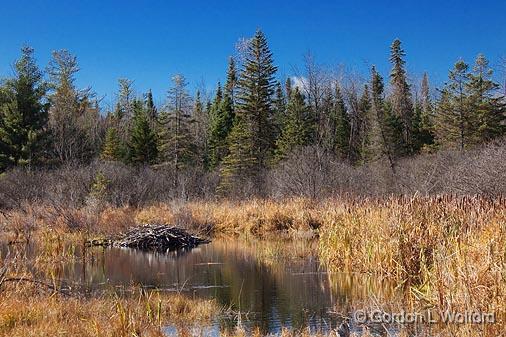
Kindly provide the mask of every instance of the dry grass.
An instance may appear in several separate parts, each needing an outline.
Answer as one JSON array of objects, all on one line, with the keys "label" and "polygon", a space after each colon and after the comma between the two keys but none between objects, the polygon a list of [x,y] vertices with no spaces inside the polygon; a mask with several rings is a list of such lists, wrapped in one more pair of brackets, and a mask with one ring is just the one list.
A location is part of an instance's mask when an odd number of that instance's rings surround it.
[{"label": "dry grass", "polygon": [[378,274],[404,283],[410,291],[411,299],[424,305],[442,310],[479,310],[483,312],[495,312],[503,318],[506,306],[506,200],[463,197],[459,198],[442,197],[438,198],[394,198],[378,201],[365,200],[351,203],[344,203],[329,211],[320,233],[320,257],[331,269]]},{"label": "dry grass", "polygon": [[12,292],[3,292],[0,304],[0,336],[19,337],[38,336],[112,336],[116,337],[125,336],[162,336],[161,327],[169,322],[173,324],[183,324],[190,322],[205,324],[221,311],[213,301],[194,300],[180,295],[165,295],[155,292],[124,298],[105,297],[88,299],[74,298],[64,298],[60,296],[49,296],[34,294],[28,298],[22,295],[18,291]]}]

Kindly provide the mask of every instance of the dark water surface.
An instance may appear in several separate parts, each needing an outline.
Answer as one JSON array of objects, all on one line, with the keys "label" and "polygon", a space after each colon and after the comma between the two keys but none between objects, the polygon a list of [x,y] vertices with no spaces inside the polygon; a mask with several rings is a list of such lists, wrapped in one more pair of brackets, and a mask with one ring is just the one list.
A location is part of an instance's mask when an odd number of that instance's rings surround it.
[{"label": "dark water surface", "polygon": [[[77,258],[63,265],[61,275],[63,280],[89,293],[113,288],[120,289],[135,285],[171,291],[177,291],[200,298],[214,298],[221,306],[229,308],[234,314],[222,317],[212,326],[206,328],[205,335],[217,334],[221,330],[235,327],[239,322],[247,329],[258,328],[264,333],[277,333],[284,327],[297,329],[308,328],[314,331],[327,331],[338,326],[353,305],[375,294],[392,292],[392,288],[386,284],[367,277],[327,273],[312,255],[291,259],[276,257],[282,243],[248,243],[232,240],[218,240],[189,251],[177,251],[165,253],[153,253],[129,249],[113,248],[108,249],[96,248],[86,250],[86,259],[81,251],[76,252]],[[167,327],[166,332],[170,334],[176,331],[176,327]]]}]

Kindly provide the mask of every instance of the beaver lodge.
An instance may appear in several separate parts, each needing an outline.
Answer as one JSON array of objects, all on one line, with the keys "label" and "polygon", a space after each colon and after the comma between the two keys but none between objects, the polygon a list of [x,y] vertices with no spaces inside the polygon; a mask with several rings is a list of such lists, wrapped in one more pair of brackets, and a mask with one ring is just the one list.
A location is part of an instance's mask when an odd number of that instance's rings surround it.
[{"label": "beaver lodge", "polygon": [[208,240],[192,235],[180,228],[163,224],[145,224],[140,226],[132,228],[125,233],[120,235],[116,238],[100,239],[90,240],[86,242],[87,246],[101,246],[126,247],[147,250],[151,250],[162,251],[196,247],[197,245],[210,242]]}]

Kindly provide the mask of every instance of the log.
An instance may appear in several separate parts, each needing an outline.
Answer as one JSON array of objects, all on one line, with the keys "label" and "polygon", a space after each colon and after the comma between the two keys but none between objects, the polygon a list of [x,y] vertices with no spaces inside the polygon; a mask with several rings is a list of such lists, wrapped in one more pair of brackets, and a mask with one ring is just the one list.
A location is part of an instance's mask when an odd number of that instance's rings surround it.
[{"label": "log", "polygon": [[145,224],[140,226],[132,228],[115,239],[110,238],[102,239],[94,239],[86,242],[86,246],[105,246],[136,248],[144,250],[163,251],[195,247],[200,244],[209,242],[209,241],[190,234],[184,230],[176,227],[163,224]]}]

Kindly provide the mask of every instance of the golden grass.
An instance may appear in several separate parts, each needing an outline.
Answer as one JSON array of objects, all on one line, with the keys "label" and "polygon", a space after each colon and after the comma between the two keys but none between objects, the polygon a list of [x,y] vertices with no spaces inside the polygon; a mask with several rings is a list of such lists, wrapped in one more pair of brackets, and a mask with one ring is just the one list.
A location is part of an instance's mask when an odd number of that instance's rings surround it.
[{"label": "golden grass", "polygon": [[482,312],[496,312],[502,321],[506,308],[506,199],[489,200],[482,198],[421,198],[392,198],[380,201],[367,201],[341,204],[327,213],[320,234],[320,257],[332,269],[377,274],[405,283],[412,301],[441,310],[478,310]]},{"label": "golden grass", "polygon": [[112,295],[89,299],[79,298],[66,298],[59,295],[50,296],[29,291],[25,287],[22,292],[19,288],[14,291],[8,289],[2,293],[2,299],[0,303],[0,336],[20,337],[39,336],[109,336],[117,337],[128,336],[163,336],[161,329],[165,324],[185,324],[189,322],[196,324],[208,324],[221,310],[213,300],[195,300],[179,294],[163,294],[153,291],[147,293],[139,291],[127,298],[118,298]]}]

